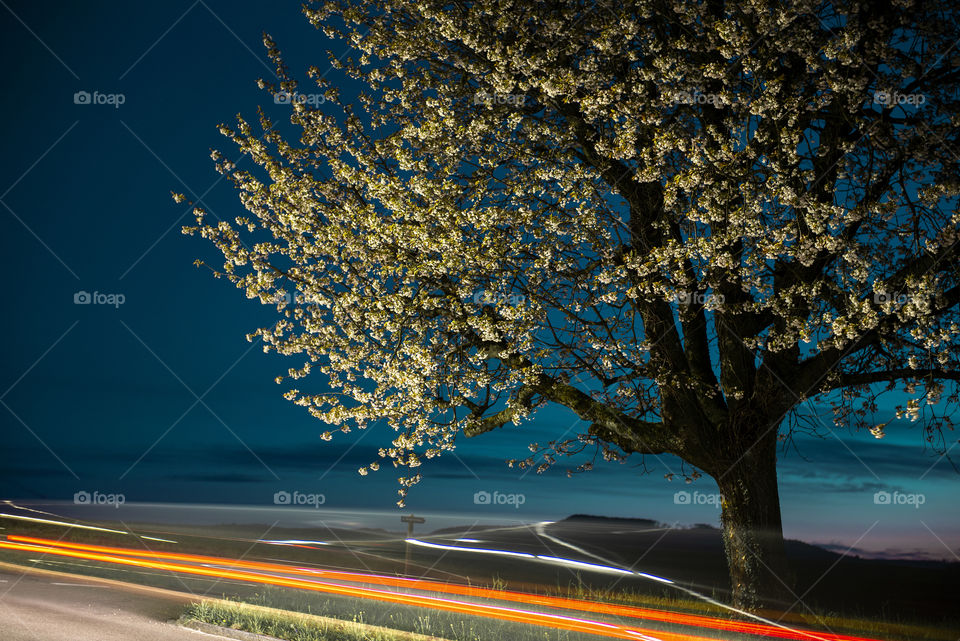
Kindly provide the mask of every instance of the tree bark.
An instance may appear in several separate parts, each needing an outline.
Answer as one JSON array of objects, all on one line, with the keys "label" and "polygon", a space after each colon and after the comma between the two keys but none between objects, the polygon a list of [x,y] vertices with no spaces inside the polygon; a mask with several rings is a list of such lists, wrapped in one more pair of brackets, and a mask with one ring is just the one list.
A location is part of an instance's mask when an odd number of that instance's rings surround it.
[{"label": "tree bark", "polygon": [[753,612],[767,609],[782,610],[792,605],[793,577],[789,570],[785,552],[776,469],[776,429],[762,438],[715,475],[722,496],[722,533],[728,564],[735,606]]}]

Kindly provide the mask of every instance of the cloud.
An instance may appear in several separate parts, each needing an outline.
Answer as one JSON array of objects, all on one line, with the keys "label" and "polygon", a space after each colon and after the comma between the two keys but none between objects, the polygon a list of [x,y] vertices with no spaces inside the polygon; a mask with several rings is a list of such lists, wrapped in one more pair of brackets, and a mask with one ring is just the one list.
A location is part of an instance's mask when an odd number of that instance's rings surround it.
[{"label": "cloud", "polygon": [[813,475],[792,475],[788,473],[781,473],[780,485],[783,490],[788,490],[792,488],[799,489],[806,493],[834,493],[857,494],[870,494],[883,490],[888,490],[890,485],[871,479],[866,480],[848,476],[837,475],[831,478],[824,478],[828,475],[824,473]]},{"label": "cloud", "polygon": [[830,436],[824,439],[812,438],[797,438],[796,443],[799,453],[793,449],[780,455],[779,468],[782,478],[794,477],[800,479],[834,479],[838,483],[862,484],[867,487],[874,483],[885,484],[894,479],[906,479],[915,482],[923,476],[927,479],[939,478],[956,480],[959,476],[948,460],[924,450],[919,439],[916,446],[843,435],[843,442]]},{"label": "cloud", "polygon": [[857,556],[870,559],[914,561],[937,561],[952,560],[946,550],[940,551],[914,547],[899,548],[894,546],[878,550],[873,550],[857,547],[851,547],[847,544],[832,542],[813,542],[812,544],[824,549],[849,557]]}]

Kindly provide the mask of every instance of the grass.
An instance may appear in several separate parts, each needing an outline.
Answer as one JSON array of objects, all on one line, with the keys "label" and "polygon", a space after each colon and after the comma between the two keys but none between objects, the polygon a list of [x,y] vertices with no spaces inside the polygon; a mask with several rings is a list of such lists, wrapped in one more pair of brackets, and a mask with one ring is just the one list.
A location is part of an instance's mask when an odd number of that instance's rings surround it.
[{"label": "grass", "polygon": [[[382,608],[340,597],[319,598],[315,595],[280,587],[269,587],[244,600],[244,604],[272,612],[296,612],[349,622],[365,622],[381,629],[386,628],[457,641],[484,641],[490,639],[510,639],[514,641],[568,641],[597,638],[559,630],[546,630],[532,626],[442,612],[428,612],[408,606],[390,606]],[[847,633],[881,639],[911,641],[955,641],[957,633],[946,628],[888,621],[849,618],[838,615],[807,615],[791,616],[784,624],[837,633]],[[563,591],[579,598],[613,600],[638,606],[708,615],[728,619],[735,618],[730,612],[704,603],[666,598],[652,598],[648,595],[618,592],[615,600],[610,593],[568,589]],[[280,638],[301,641],[301,637],[276,636]],[[716,609],[706,612],[704,606]],[[234,600],[227,603],[238,605]],[[340,637],[330,637],[339,641]]]},{"label": "grass", "polygon": [[433,641],[434,637],[384,628],[365,623],[361,620],[347,621],[226,600],[206,600],[190,606],[178,623],[189,626],[193,622],[207,623],[227,628],[271,636],[288,641]]},{"label": "grass", "polygon": [[[924,625],[909,621],[880,620],[843,613],[814,612],[798,610],[783,617],[780,613],[770,613],[768,617],[785,625],[829,632],[853,634],[860,636],[870,636],[880,639],[896,639],[906,641],[958,641],[958,631],[932,625]],[[572,598],[613,603],[696,614],[726,619],[745,619],[727,609],[707,602],[668,596],[660,596],[627,590],[592,589],[572,582],[565,588],[557,591]],[[722,602],[722,596],[714,594],[713,598]]]},{"label": "grass", "polygon": [[[340,621],[345,624],[362,624],[381,631],[390,631],[394,634],[410,636],[386,637],[382,639],[440,639],[451,641],[483,641],[507,639],[514,641],[594,641],[598,637],[561,630],[548,630],[537,626],[442,611],[429,611],[411,606],[362,602],[348,597],[324,596],[288,588],[268,586],[252,597],[239,601],[232,598],[215,602],[224,607],[244,609],[249,606],[256,609],[249,612],[292,614],[318,618],[327,621]],[[328,637],[288,636],[273,634],[279,638],[291,641],[312,641],[316,638],[328,641]],[[204,617],[204,621],[227,627],[231,626]],[[354,638],[330,636],[329,641],[340,641]],[[200,618],[196,608],[191,608],[191,617]],[[253,628],[242,627],[247,631],[256,632]],[[377,639],[381,637],[356,637]]]}]

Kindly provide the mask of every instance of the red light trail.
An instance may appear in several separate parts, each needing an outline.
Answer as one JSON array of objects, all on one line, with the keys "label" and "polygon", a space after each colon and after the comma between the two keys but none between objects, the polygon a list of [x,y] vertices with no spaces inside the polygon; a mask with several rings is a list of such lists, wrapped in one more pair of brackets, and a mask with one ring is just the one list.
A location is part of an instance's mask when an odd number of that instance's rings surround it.
[{"label": "red light trail", "polygon": [[[304,568],[287,565],[192,554],[164,552],[64,542],[9,534],[6,542],[0,542],[0,548],[48,553],[57,555],[230,579],[244,580],[457,612],[617,638],[635,639],[653,637],[666,641],[710,641],[700,637],[639,628],[505,607],[470,603],[435,597],[412,595],[367,588],[347,586],[320,581],[269,575],[248,570],[411,589],[610,615],[799,641],[875,641],[862,637],[796,630],[765,624],[735,621],[706,616],[680,613],[570,598],[542,595],[372,574]],[[242,569],[221,569],[154,561],[144,559],[201,563]]]}]

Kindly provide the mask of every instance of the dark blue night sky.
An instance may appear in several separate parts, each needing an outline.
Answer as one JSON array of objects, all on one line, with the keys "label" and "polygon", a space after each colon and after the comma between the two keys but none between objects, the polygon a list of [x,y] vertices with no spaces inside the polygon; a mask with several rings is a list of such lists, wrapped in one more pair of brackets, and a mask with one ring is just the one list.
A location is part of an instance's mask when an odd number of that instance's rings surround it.
[{"label": "dark blue night sky", "polygon": [[[382,427],[320,441],[324,426],[287,400],[272,379],[293,364],[246,341],[245,334],[271,322],[276,312],[192,264],[198,257],[219,265],[214,246],[179,229],[192,221],[188,204],[175,205],[169,192],[182,192],[224,220],[243,213],[233,188],[213,169],[210,148],[236,153],[216,129],[240,113],[253,122],[258,104],[282,121],[284,109],[255,83],[272,75],[260,34],[269,32],[301,79],[308,65],[325,66],[327,41],[301,14],[298,3],[194,2],[59,4],[4,0],[0,12],[7,74],[3,95],[0,237],[5,275],[0,420],[0,499],[71,502],[76,491],[123,493],[129,503],[230,503],[272,507],[275,491],[323,492],[327,507],[396,510],[396,475],[390,467],[362,479],[355,470],[372,461],[391,435]],[[781,458],[781,490],[786,536],[879,554],[949,558],[960,546],[955,496],[960,477],[947,461],[924,450],[918,428],[893,422],[884,441],[839,430],[823,439],[803,438]],[[647,458],[648,476],[634,465],[599,465],[596,471],[568,479],[563,464],[544,475],[505,467],[505,459],[526,457],[528,444],[572,434],[579,427],[572,413],[556,410],[541,413],[532,426],[505,429],[463,443],[456,455],[429,462],[407,502],[410,509],[534,520],[584,513],[655,518],[670,523],[720,522],[716,506],[676,504],[675,491],[712,494],[717,487],[706,477],[691,486],[663,479],[668,471],[680,472],[679,460]],[[523,507],[474,505],[474,492],[524,493]],[[924,494],[922,506],[874,504],[875,491]],[[120,294],[123,304],[74,304],[77,292],[97,293],[101,302]],[[76,104],[77,91],[90,94],[90,104]]]}]

